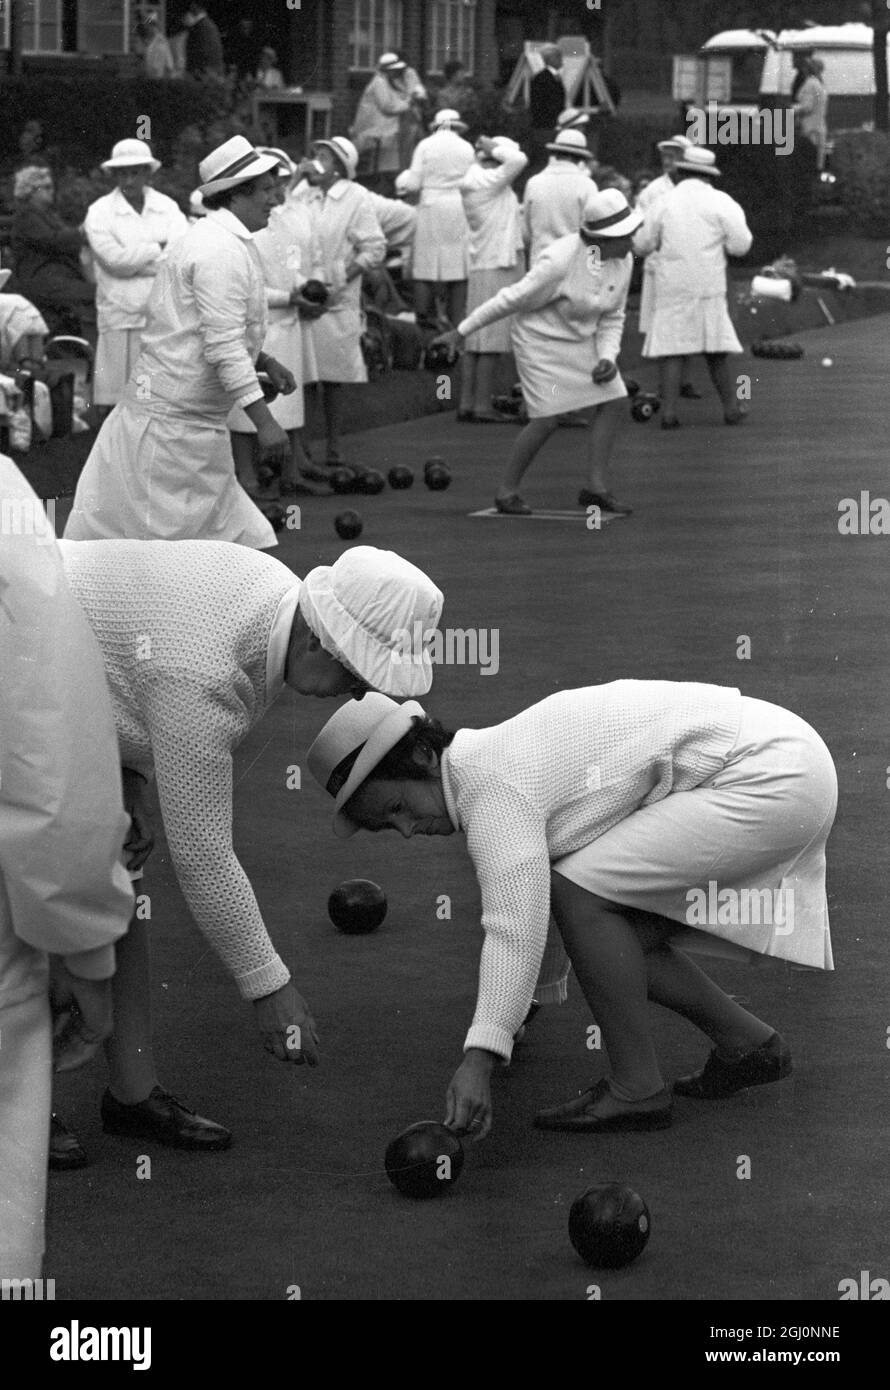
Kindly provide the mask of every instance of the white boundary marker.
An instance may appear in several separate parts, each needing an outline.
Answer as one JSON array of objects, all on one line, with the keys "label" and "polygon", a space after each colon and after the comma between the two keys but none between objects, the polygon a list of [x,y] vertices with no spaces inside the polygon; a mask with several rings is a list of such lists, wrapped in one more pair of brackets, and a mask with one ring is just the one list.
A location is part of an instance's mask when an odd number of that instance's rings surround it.
[{"label": "white boundary marker", "polygon": [[[493,507],[468,514],[469,518],[493,518],[514,521],[532,521],[536,520],[565,522],[570,521],[587,523],[591,518],[586,509],[564,510],[535,510],[529,515],[514,516],[505,514]],[[600,526],[617,519],[622,519],[624,514],[602,511],[599,520]],[[595,526],[589,529],[600,529]]]}]

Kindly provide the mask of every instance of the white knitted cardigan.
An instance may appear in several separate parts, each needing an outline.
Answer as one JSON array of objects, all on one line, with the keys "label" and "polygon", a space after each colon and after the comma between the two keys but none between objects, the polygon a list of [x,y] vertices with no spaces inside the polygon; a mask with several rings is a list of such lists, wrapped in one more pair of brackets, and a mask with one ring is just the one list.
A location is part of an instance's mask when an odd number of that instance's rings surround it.
[{"label": "white knitted cardigan", "polygon": [[500,725],[480,730],[461,729],[442,757],[445,801],[455,827],[464,831],[481,889],[485,938],[481,955],[477,1007],[464,1047],[487,1049],[509,1061],[513,1039],[531,1003],[547,939],[551,863],[587,845],[635,811],[675,792],[693,789],[722,768],[738,734],[742,700],[738,689],[690,683],[622,680],[601,686],[558,692]]},{"label": "white knitted cardigan", "polygon": [[233,750],[268,709],[267,664],[270,634],[279,604],[301,581],[278,560],[247,547],[223,542],[106,540],[61,543],[67,581],[84,610],[102,650],[112,701],[122,763],[156,779],[163,823],[177,877],[197,925],[234,976],[242,996],[251,999],[273,992],[291,978],[268,936],[254,892],[233,848]]}]

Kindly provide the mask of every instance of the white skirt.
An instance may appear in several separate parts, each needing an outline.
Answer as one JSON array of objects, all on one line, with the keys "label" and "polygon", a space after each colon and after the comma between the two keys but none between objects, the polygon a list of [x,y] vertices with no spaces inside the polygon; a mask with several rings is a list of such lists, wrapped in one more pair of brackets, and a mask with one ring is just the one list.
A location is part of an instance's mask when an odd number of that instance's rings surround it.
[{"label": "white skirt", "polygon": [[543,418],[591,408],[628,395],[620,371],[611,382],[603,385],[593,383],[592,372],[598,361],[594,336],[582,341],[557,340],[537,332],[534,326],[534,313],[513,316],[512,345],[529,419]]},{"label": "white skirt", "polygon": [[159,413],[127,398],[113,410],[104,423],[78,480],[74,503],[64,534],[69,540],[121,539],[206,539],[230,541],[263,550],[277,545],[274,529],[237,482],[226,419],[179,413]]},{"label": "white skirt", "polygon": [[725,293],[706,297],[680,296],[659,291],[656,278],[653,287],[655,302],[643,350],[643,357],[650,358],[689,355],[704,353],[742,353],[743,349],[729,315]]},{"label": "white skirt", "polygon": [[[262,349],[292,372],[297,382],[297,389],[288,395],[279,395],[268,407],[274,419],[285,430],[301,429],[304,423],[303,375],[303,336],[302,323],[296,309],[271,309],[269,313],[268,327]],[[256,434],[255,426],[241,407],[236,406],[228,413],[227,424],[230,431],[241,433]]]},{"label": "white skirt", "polygon": [[418,204],[414,240],[412,276],[415,280],[439,283],[456,282],[467,280],[469,269],[469,230],[459,189],[440,190],[430,201],[422,201]]},{"label": "white skirt", "polygon": [[334,383],[364,383],[369,379],[361,348],[362,320],[360,306],[348,303],[342,307],[328,312],[310,321],[315,362],[316,380]]},{"label": "white skirt", "polygon": [[142,329],[99,330],[95,361],[93,395],[94,404],[102,406],[114,406],[120,401],[140,351]]},{"label": "white skirt", "polygon": [[649,332],[653,316],[655,300],[655,269],[654,265],[650,268],[650,257],[644,262],[639,311],[639,331],[645,335]]},{"label": "white skirt", "polygon": [[687,931],[671,937],[672,943],[683,947],[720,955],[757,953],[820,969],[833,969],[825,880],[825,848],[837,806],[837,778],[831,754],[817,733],[795,714],[760,700],[743,697],[739,735],[723,769],[693,791],[675,793],[634,813],[586,847],[554,863],[553,870],[608,901],[649,911],[684,924]]},{"label": "white skirt", "polygon": [[[505,287],[515,283],[524,277],[523,263],[519,262],[514,267],[470,270],[468,280],[467,306],[465,317],[469,317],[475,310]],[[513,314],[478,330],[467,337],[465,347],[469,353],[508,353],[512,351],[512,334]]]}]

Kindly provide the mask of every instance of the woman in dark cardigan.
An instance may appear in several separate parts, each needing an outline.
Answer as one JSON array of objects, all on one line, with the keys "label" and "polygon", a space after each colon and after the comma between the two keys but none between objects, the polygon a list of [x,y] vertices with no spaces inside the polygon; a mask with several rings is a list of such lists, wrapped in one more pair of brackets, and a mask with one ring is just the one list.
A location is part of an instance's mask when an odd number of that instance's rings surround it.
[{"label": "woman in dark cardigan", "polygon": [[16,172],[14,186],[15,210],[11,232],[11,245],[14,262],[16,291],[29,299],[44,313],[74,317],[83,334],[95,337],[95,287],[84,277],[79,258],[84,241],[82,231],[65,223],[53,209],[54,189],[51,170],[41,166],[28,166]]}]

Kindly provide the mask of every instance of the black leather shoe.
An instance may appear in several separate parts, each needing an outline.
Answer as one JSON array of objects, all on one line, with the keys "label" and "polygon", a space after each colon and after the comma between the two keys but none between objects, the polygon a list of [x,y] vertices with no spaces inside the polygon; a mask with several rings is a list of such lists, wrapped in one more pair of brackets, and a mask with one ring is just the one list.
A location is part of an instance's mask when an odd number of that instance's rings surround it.
[{"label": "black leather shoe", "polygon": [[646,1131],[670,1127],[672,1120],[672,1105],[670,1091],[666,1086],[654,1096],[638,1102],[626,1102],[614,1096],[605,1077],[575,1099],[562,1105],[538,1112],[534,1122],[536,1128],[588,1133],[598,1133],[622,1131]]},{"label": "black leather shoe", "polygon": [[673,1090],[675,1094],[696,1099],[716,1099],[725,1098],[751,1086],[767,1084],[778,1081],[790,1075],[793,1069],[790,1048],[777,1032],[766,1043],[734,1060],[721,1058],[716,1049],[712,1051],[700,1072],[681,1078],[674,1082]]},{"label": "black leather shoe", "polygon": [[618,515],[631,515],[633,511],[632,507],[619,501],[611,492],[598,493],[585,488],[580,491],[578,498],[578,504],[585,507],[593,505],[599,506],[601,510],[611,512]]},{"label": "black leather shoe", "polygon": [[679,394],[683,399],[701,400],[702,396],[690,382],[681,386]]},{"label": "black leather shoe", "polygon": [[101,1114],[105,1133],[152,1140],[175,1148],[212,1151],[228,1149],[232,1142],[232,1133],[218,1124],[199,1116],[160,1086],[155,1086],[147,1099],[134,1105],[125,1105],[116,1100],[108,1089],[104,1092],[101,1104]]},{"label": "black leather shoe", "polygon": [[495,508],[502,515],[526,516],[532,515],[532,509],[517,492],[504,497],[495,497]]},{"label": "black leather shoe", "polygon": [[74,1133],[53,1113],[51,1119],[49,1150],[49,1168],[53,1171],[69,1171],[86,1167],[89,1161],[87,1154]]}]

